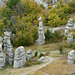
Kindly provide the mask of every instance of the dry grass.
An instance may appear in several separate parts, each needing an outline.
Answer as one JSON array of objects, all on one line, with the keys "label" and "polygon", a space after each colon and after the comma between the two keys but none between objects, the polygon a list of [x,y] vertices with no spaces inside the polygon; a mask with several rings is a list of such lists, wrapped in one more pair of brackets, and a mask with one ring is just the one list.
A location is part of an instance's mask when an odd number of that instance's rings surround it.
[{"label": "dry grass", "polygon": [[69,17],[75,17],[75,12],[71,14],[70,13]]},{"label": "dry grass", "polygon": [[[6,64],[5,68],[2,70],[0,70],[0,75],[19,75],[26,72],[39,67],[44,64],[46,63],[42,63],[38,65],[33,65],[30,67],[23,67],[18,69],[14,69],[13,66],[10,66]],[[50,59],[47,59],[47,63],[49,60]]]},{"label": "dry grass", "polygon": [[[46,74],[51,75],[71,75],[73,73],[75,73],[75,65],[71,65],[67,64],[67,60],[66,59],[64,60],[58,60],[52,63],[41,69],[37,71],[33,72],[27,75],[46,75]],[[38,74],[36,74],[36,73],[37,73]],[[75,75],[75,74],[74,74],[74,75]]]},{"label": "dry grass", "polygon": [[[25,51],[30,50],[28,49],[32,49],[34,52],[34,50],[43,51],[49,51],[53,50],[51,51],[58,50],[58,48],[61,43],[59,42],[57,43],[45,44],[40,46],[36,45],[29,46],[25,46]],[[15,47],[15,49],[16,49],[16,48]]]}]

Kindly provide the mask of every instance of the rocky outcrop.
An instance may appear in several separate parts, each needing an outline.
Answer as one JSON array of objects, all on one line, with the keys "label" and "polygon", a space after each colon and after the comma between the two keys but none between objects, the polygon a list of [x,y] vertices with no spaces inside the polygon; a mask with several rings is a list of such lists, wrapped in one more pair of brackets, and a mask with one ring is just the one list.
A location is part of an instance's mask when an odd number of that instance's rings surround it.
[{"label": "rocky outcrop", "polygon": [[15,51],[14,60],[14,68],[16,68],[16,69],[24,66],[26,61],[26,57],[25,50],[23,46],[18,47]]},{"label": "rocky outcrop", "polygon": [[67,24],[65,28],[65,35],[66,37],[68,33],[72,30],[74,25],[73,20],[71,17]]},{"label": "rocky outcrop", "polygon": [[27,50],[26,55],[26,59],[28,60],[32,58],[33,57],[31,48],[30,50]]},{"label": "rocky outcrop", "polygon": [[74,62],[74,57],[75,51],[73,50],[69,52],[68,55],[68,64],[73,64]]},{"label": "rocky outcrop", "polygon": [[41,17],[37,20],[41,21],[39,23],[39,37],[37,41],[36,41],[38,45],[41,45],[45,43],[45,37],[43,28],[43,24],[42,17]]},{"label": "rocky outcrop", "polygon": [[73,43],[73,33],[71,32],[68,36],[67,41],[68,45],[69,45]]},{"label": "rocky outcrop", "polygon": [[3,69],[5,65],[4,60],[2,48],[2,42],[3,40],[1,36],[0,39],[0,69]]},{"label": "rocky outcrop", "polygon": [[10,38],[11,32],[4,32],[4,49],[5,55],[6,59],[5,57],[6,63],[10,63],[8,64],[13,65],[14,57],[14,50],[12,45],[11,42]]}]

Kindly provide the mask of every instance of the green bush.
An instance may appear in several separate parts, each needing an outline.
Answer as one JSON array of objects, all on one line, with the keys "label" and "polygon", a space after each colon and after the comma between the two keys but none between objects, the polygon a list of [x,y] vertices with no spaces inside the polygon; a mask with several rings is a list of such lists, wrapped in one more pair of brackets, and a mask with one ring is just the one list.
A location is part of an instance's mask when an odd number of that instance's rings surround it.
[{"label": "green bush", "polygon": [[64,53],[63,52],[63,46],[61,44],[59,47],[60,54]]},{"label": "green bush", "polygon": [[39,58],[41,58],[42,56],[46,56],[42,53],[40,53]]},{"label": "green bush", "polygon": [[49,40],[51,37],[51,32],[48,28],[45,33],[46,40],[47,38]]},{"label": "green bush", "polygon": [[62,36],[64,36],[59,33],[61,32],[55,31],[53,34],[48,28],[45,33],[46,41],[51,42],[57,42],[62,40]]},{"label": "green bush", "polygon": [[34,57],[37,57],[38,53],[36,50]]},{"label": "green bush", "polygon": [[75,10],[75,1],[70,1],[72,2],[68,2],[70,3],[68,4],[70,8]]},{"label": "green bush", "polygon": [[26,61],[25,66],[28,67],[33,65],[37,65],[42,63],[43,62],[39,61],[35,58],[33,59],[28,59],[30,60]]},{"label": "green bush", "polygon": [[71,44],[73,45],[73,49],[75,50],[75,43]]}]

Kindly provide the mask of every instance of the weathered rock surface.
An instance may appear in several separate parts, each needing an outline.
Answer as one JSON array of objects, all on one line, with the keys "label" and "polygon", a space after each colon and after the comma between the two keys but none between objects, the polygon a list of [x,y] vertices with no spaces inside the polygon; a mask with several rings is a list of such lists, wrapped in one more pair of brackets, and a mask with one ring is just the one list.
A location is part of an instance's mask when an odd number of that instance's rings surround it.
[{"label": "weathered rock surface", "polygon": [[43,6],[44,7],[47,9],[48,8],[48,4],[47,3],[42,1],[43,0],[35,0],[36,3],[37,1],[38,7],[41,3]]},{"label": "weathered rock surface", "polygon": [[43,56],[39,59],[38,60],[38,61],[45,62],[46,62],[46,60],[44,56]]},{"label": "weathered rock surface", "polygon": [[33,57],[31,48],[30,50],[27,50],[26,55],[26,59],[28,60],[32,58]]},{"label": "weathered rock surface", "polygon": [[43,28],[43,24],[42,17],[41,17],[37,20],[41,21],[39,23],[39,37],[37,41],[36,41],[38,45],[41,45],[45,43],[45,37]]},{"label": "weathered rock surface", "polygon": [[68,64],[73,64],[74,62],[74,57],[75,51],[73,50],[69,52],[68,55]]},{"label": "weathered rock surface", "polygon": [[5,55],[6,59],[5,57],[6,63],[10,63],[8,64],[13,65],[14,57],[14,50],[12,45],[11,42],[10,38],[11,32],[4,32],[4,49]]},{"label": "weathered rock surface", "polygon": [[66,37],[68,33],[72,30],[74,25],[73,20],[71,17],[67,24],[65,28],[65,35]]},{"label": "weathered rock surface", "polygon": [[15,51],[14,60],[14,67],[15,69],[20,68],[24,66],[26,61],[26,57],[25,50],[23,46],[18,47]]},{"label": "weathered rock surface", "polygon": [[0,69],[3,69],[5,65],[3,54],[2,47],[2,42],[3,40],[1,36],[0,39]]},{"label": "weathered rock surface", "polygon": [[73,40],[73,33],[71,32],[68,36],[67,41],[68,45],[72,44]]}]

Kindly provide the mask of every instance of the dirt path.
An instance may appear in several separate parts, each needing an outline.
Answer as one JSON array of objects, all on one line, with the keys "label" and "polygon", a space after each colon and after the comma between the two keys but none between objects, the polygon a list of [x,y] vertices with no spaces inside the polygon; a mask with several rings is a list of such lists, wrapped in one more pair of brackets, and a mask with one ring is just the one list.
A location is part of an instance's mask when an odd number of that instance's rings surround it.
[{"label": "dirt path", "polygon": [[39,67],[26,72],[22,74],[19,75],[26,75],[34,71],[36,71],[46,66],[54,61],[60,59],[58,58],[50,57],[46,57],[50,60],[48,62],[44,64]]}]

